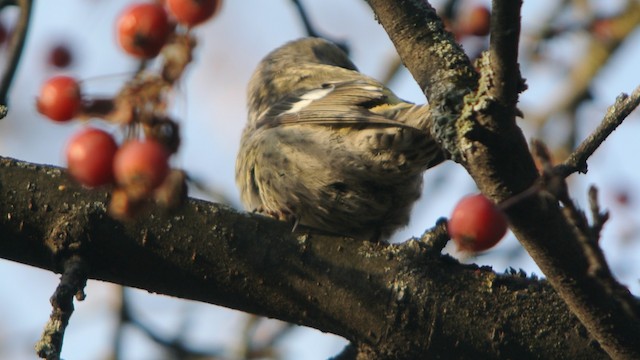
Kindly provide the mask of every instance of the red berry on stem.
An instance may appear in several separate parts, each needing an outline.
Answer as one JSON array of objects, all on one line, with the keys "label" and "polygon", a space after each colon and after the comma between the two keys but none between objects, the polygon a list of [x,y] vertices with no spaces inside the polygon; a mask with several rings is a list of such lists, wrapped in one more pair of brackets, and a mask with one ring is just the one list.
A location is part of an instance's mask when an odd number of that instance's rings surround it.
[{"label": "red berry on stem", "polygon": [[458,24],[458,32],[462,35],[466,35],[485,36],[489,34],[490,30],[490,25],[491,11],[485,6],[475,6],[473,8],[463,12],[457,20]]},{"label": "red berry on stem", "polygon": [[45,82],[42,86],[36,104],[38,111],[45,116],[55,121],[62,122],[71,120],[81,108],[81,93],[79,85],[74,78],[66,76],[56,76]]},{"label": "red berry on stem", "polygon": [[190,27],[195,26],[209,19],[221,9],[222,0],[166,0],[167,5],[170,12],[176,19],[180,23]]},{"label": "red berry on stem", "polygon": [[491,201],[481,194],[466,196],[458,202],[452,214],[448,223],[448,231],[450,236],[457,245],[459,250],[467,252],[477,252],[486,250],[496,245],[505,234],[507,230],[507,221],[505,216]]},{"label": "red berry on stem", "polygon": [[64,44],[59,44],[52,48],[49,54],[49,63],[54,66],[60,68],[65,68],[69,66],[73,61],[73,56],[70,49],[68,45]]},{"label": "red berry on stem", "polygon": [[615,22],[611,19],[605,18],[600,19],[595,19],[591,26],[591,31],[596,38],[602,41],[606,41],[614,39],[616,35],[615,28]]},{"label": "red berry on stem", "polygon": [[115,156],[113,167],[115,176],[117,183],[125,189],[127,193],[136,198],[141,198],[148,195],[163,182],[169,171],[169,167],[168,163],[169,153],[162,144],[154,140],[149,139],[144,141],[136,140],[132,140],[124,144],[118,151]]},{"label": "red berry on stem", "polygon": [[622,206],[624,207],[628,207],[632,202],[632,197],[630,189],[622,188],[620,188],[615,191],[614,195],[614,199],[617,204]]},{"label": "red berry on stem", "polygon": [[135,4],[130,6],[123,11],[119,17],[117,23],[117,37],[120,45],[127,53],[140,58],[151,58],[156,56],[164,45],[171,31],[171,26],[168,19],[167,13],[161,5],[153,3],[146,3],[144,4]]},{"label": "red berry on stem", "polygon": [[67,164],[71,175],[82,184],[88,186],[93,187],[106,184],[113,181],[113,160],[117,149],[117,145],[112,136],[105,131],[93,128],[85,128],[73,136],[70,140],[67,146],[66,151]]}]

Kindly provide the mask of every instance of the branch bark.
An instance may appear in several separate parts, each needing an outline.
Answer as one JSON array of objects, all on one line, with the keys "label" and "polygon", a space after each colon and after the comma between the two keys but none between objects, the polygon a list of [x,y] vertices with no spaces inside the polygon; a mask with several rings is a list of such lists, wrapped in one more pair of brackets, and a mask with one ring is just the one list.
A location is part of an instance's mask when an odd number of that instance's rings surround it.
[{"label": "branch bark", "polygon": [[[493,4],[496,15],[491,26],[491,55],[484,54],[479,63],[480,78],[476,83],[463,52],[445,32],[432,7],[425,1],[400,0],[394,1],[368,0],[377,18],[389,35],[408,69],[423,88],[432,109],[434,128],[432,132],[454,160],[462,164],[474,179],[480,190],[498,202],[505,201],[533,187],[539,176],[522,133],[515,123],[517,92],[523,89],[522,81],[517,75],[517,28],[513,25],[520,20],[520,1],[494,0]],[[595,276],[589,273],[589,261],[577,235],[579,231],[563,215],[557,199],[538,192],[517,202],[506,211],[513,231],[562,298],[612,358],[623,359],[640,359],[640,311],[627,289],[615,281],[608,269]]]},{"label": "branch bark", "polygon": [[[289,225],[256,215],[239,213],[224,206],[193,199],[178,211],[168,214],[156,211],[129,223],[116,222],[106,214],[107,192],[82,189],[68,180],[64,170],[0,157],[0,257],[60,272],[67,254],[81,256],[88,266],[88,277],[173,296],[206,302],[287,321],[340,335],[352,341],[362,354],[375,354],[376,359],[414,359],[426,356],[466,358],[485,353],[487,357],[604,358],[604,353],[595,344],[546,282],[517,275],[497,275],[489,269],[462,265],[432,249],[426,241],[413,240],[401,245],[376,244],[304,232],[292,233]],[[59,227],[59,218],[84,218],[86,232],[75,237],[76,230],[56,239],[47,236],[53,227]],[[442,225],[430,237],[444,233]]]}]

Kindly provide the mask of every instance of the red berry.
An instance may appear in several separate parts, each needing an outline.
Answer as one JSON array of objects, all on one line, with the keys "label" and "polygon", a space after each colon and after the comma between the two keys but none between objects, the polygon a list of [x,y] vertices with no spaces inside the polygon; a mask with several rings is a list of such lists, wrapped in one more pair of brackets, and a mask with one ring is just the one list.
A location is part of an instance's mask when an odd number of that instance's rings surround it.
[{"label": "red berry", "polygon": [[162,144],[154,140],[149,140],[143,141],[137,140],[133,140],[124,144],[117,152],[114,161],[113,167],[116,180],[128,193],[134,197],[143,197],[149,194],[163,182],[169,171],[169,167],[168,163],[169,153]]},{"label": "red berry", "polygon": [[481,194],[467,196],[460,200],[454,209],[448,224],[448,231],[450,236],[456,243],[459,250],[467,252],[477,252],[486,250],[496,245],[505,234],[507,229],[507,221],[505,216],[491,201]]},{"label": "red berry", "polygon": [[74,78],[66,76],[57,76],[50,79],[42,85],[39,96],[36,102],[36,106],[38,111],[45,116],[55,121],[64,122],[72,119],[77,114],[81,107],[81,93],[79,85]]},{"label": "red berry", "polygon": [[167,0],[166,2],[169,10],[179,23],[183,24],[189,27],[195,26],[207,20],[217,13],[221,7],[222,0]]},{"label": "red berry", "polygon": [[117,23],[117,37],[120,45],[127,53],[140,58],[149,58],[156,57],[165,43],[171,31],[171,26],[168,19],[167,13],[161,5],[153,3],[146,3],[144,4],[135,4],[130,6],[123,11],[119,17]]},{"label": "red berry", "polygon": [[51,49],[49,56],[49,63],[54,66],[60,68],[65,68],[69,66],[73,61],[73,57],[70,49],[68,45],[63,44],[59,44]]},{"label": "red berry", "polygon": [[631,203],[632,198],[630,190],[625,188],[620,188],[615,191],[614,195],[614,199],[617,204],[622,206],[625,207],[629,206]]},{"label": "red berry", "polygon": [[67,164],[71,175],[82,184],[88,186],[93,187],[106,184],[113,181],[113,162],[117,147],[116,143],[111,135],[105,131],[93,128],[85,128],[73,136],[68,143],[66,150]]},{"label": "red berry", "polygon": [[596,19],[591,26],[591,30],[595,37],[601,40],[610,40],[614,38],[616,34],[615,33],[615,23],[613,20],[604,18],[605,19]]},{"label": "red berry", "polygon": [[485,36],[489,34],[490,30],[490,24],[491,12],[486,6],[476,6],[471,9],[461,14],[457,20],[458,26],[458,32],[462,35],[466,35]]}]

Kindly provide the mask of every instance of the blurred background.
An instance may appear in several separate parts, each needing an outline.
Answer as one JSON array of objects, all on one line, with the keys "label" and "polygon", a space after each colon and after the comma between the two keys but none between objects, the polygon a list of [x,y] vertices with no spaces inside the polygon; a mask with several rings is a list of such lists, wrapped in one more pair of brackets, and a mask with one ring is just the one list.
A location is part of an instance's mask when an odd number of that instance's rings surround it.
[{"label": "blurred background", "polygon": [[[561,162],[597,125],[620,92],[630,92],[640,84],[640,31],[640,3],[636,0],[567,0],[563,1],[541,0],[524,2],[520,64],[529,88],[521,97],[520,106],[525,118],[518,120],[528,139],[539,138],[549,145],[555,160]],[[63,359],[157,359],[192,358],[231,359],[326,359],[338,353],[347,344],[344,339],[311,329],[295,327],[210,305],[161,296],[96,281],[88,281],[86,300],[77,304],[64,340]],[[239,195],[234,183],[235,157],[245,119],[245,87],[255,66],[266,53],[287,41],[306,35],[305,28],[293,0],[226,1],[217,17],[194,29],[198,42],[193,62],[170,100],[172,116],[180,122],[184,141],[172,165],[184,169],[211,192],[192,189],[191,196],[215,200],[210,194],[218,193],[233,206],[239,208]],[[34,107],[40,84],[54,74],[68,74],[82,80],[83,91],[92,95],[113,95],[134,72],[140,63],[123,52],[115,42],[115,22],[119,14],[132,0],[59,0],[36,2],[26,46],[10,97],[10,115],[0,122],[0,155],[32,162],[64,166],[63,153],[67,139],[85,124],[78,122],[61,125],[44,119]],[[583,208],[588,208],[587,189],[592,183],[599,188],[601,205],[612,214],[605,226],[601,243],[614,274],[636,294],[640,296],[640,215],[638,200],[640,185],[640,121],[635,111],[589,160],[589,174],[569,177],[571,194]],[[396,70],[397,54],[364,0],[301,0],[313,26],[324,37],[347,44],[355,64],[368,75],[385,80],[401,98],[423,104],[424,96],[405,69]],[[58,283],[58,275],[0,259],[0,359],[36,359],[33,348],[51,311],[48,300]],[[404,241],[434,225],[439,217],[448,216],[456,202],[464,195],[478,191],[467,173],[455,163],[446,163],[426,172],[424,194],[415,207],[410,225],[395,235],[393,241]],[[441,1],[432,2],[447,18],[470,57],[474,58],[486,47],[488,39],[462,30],[476,19],[470,16],[477,9],[486,9],[488,2],[471,0]],[[541,276],[539,270],[510,233],[496,248],[475,257],[463,257],[450,246],[444,250],[463,261],[492,266],[497,273],[514,267]],[[0,15],[1,25],[9,34],[17,19],[17,9],[7,8]],[[6,65],[6,39],[0,45],[0,65]]]}]

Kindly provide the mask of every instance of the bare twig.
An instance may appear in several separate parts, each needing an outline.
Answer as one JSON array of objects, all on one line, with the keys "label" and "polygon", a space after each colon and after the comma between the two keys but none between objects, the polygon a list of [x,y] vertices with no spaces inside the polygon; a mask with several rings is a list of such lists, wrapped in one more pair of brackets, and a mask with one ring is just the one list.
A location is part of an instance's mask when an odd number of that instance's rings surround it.
[{"label": "bare twig", "polygon": [[627,117],[640,103],[640,86],[638,86],[631,95],[622,94],[617,98],[615,103],[609,108],[602,122],[591,135],[581,143],[578,147],[558,169],[559,173],[565,177],[575,172],[587,173],[587,160],[604,141]]},{"label": "bare twig", "polygon": [[247,317],[242,333],[240,346],[237,352],[239,358],[244,359],[258,359],[267,358],[276,359],[280,358],[276,346],[288,334],[295,328],[293,324],[289,323],[271,324],[279,326],[273,328],[266,341],[256,341],[256,333],[260,325],[264,323],[267,319],[263,317],[249,314]]},{"label": "bare twig", "polygon": [[300,0],[292,0],[293,3],[297,10],[305,28],[305,30],[308,36],[313,37],[320,37],[318,33],[312,25],[308,15],[303,5]]},{"label": "bare twig", "polygon": [[74,310],[73,299],[75,295],[77,300],[83,300],[85,296],[83,290],[86,284],[88,273],[87,265],[81,257],[73,255],[63,264],[64,270],[60,282],[58,286],[50,300],[53,308],[50,318],[46,325],[41,338],[35,346],[38,356],[50,360],[55,360],[60,359],[64,334],[70,318]]},{"label": "bare twig", "polygon": [[303,5],[300,0],[291,0],[296,8],[305,28],[307,36],[312,37],[317,37],[324,38],[333,42],[348,54],[349,52],[349,46],[344,42],[333,39],[319,33],[311,23],[310,19]]},{"label": "bare twig", "polygon": [[[178,331],[177,337],[168,337],[160,334],[152,328],[148,326],[132,312],[130,302],[130,297],[126,295],[128,291],[126,287],[122,287],[121,312],[120,317],[123,325],[129,324],[135,327],[147,336],[151,340],[176,356],[176,358],[196,358],[200,357],[213,359],[222,358],[224,353],[223,348],[202,349],[198,349],[193,346],[186,344],[182,338],[183,331]],[[117,354],[120,356],[123,354]]]},{"label": "bare twig", "polygon": [[380,78],[381,82],[386,85],[387,85],[397,77],[403,67],[401,59],[397,55],[393,55],[395,56],[391,59],[387,65],[384,74]]},{"label": "bare twig", "polygon": [[456,14],[455,13],[456,8],[460,5],[458,0],[449,0],[445,2],[445,3],[442,7],[441,13],[444,19],[448,19],[450,20],[454,18]]},{"label": "bare twig", "polygon": [[[603,253],[601,249],[598,245],[598,240],[597,235],[604,224],[605,218],[601,215],[597,201],[597,189],[592,186],[589,190],[589,197],[594,219],[594,226],[589,225],[585,213],[579,210],[573,201],[565,202],[565,214],[568,220],[574,225],[576,232],[576,238],[580,241],[589,264],[588,271],[589,276],[600,277],[605,281],[609,281],[613,278]],[[597,228],[596,232],[593,228]]]},{"label": "bare twig", "polygon": [[593,242],[599,242],[600,234],[604,225],[609,218],[609,214],[607,211],[601,212],[597,198],[598,194],[598,189],[594,186],[589,187],[589,197],[590,209],[592,216],[592,224],[591,228],[592,232],[591,237]]},{"label": "bare twig", "polygon": [[31,13],[33,5],[33,0],[18,0],[17,3],[20,8],[20,16],[17,24],[12,36],[8,55],[9,61],[4,73],[0,82],[0,120],[7,116],[8,111],[7,98],[9,90],[19,64],[28,31]]}]

